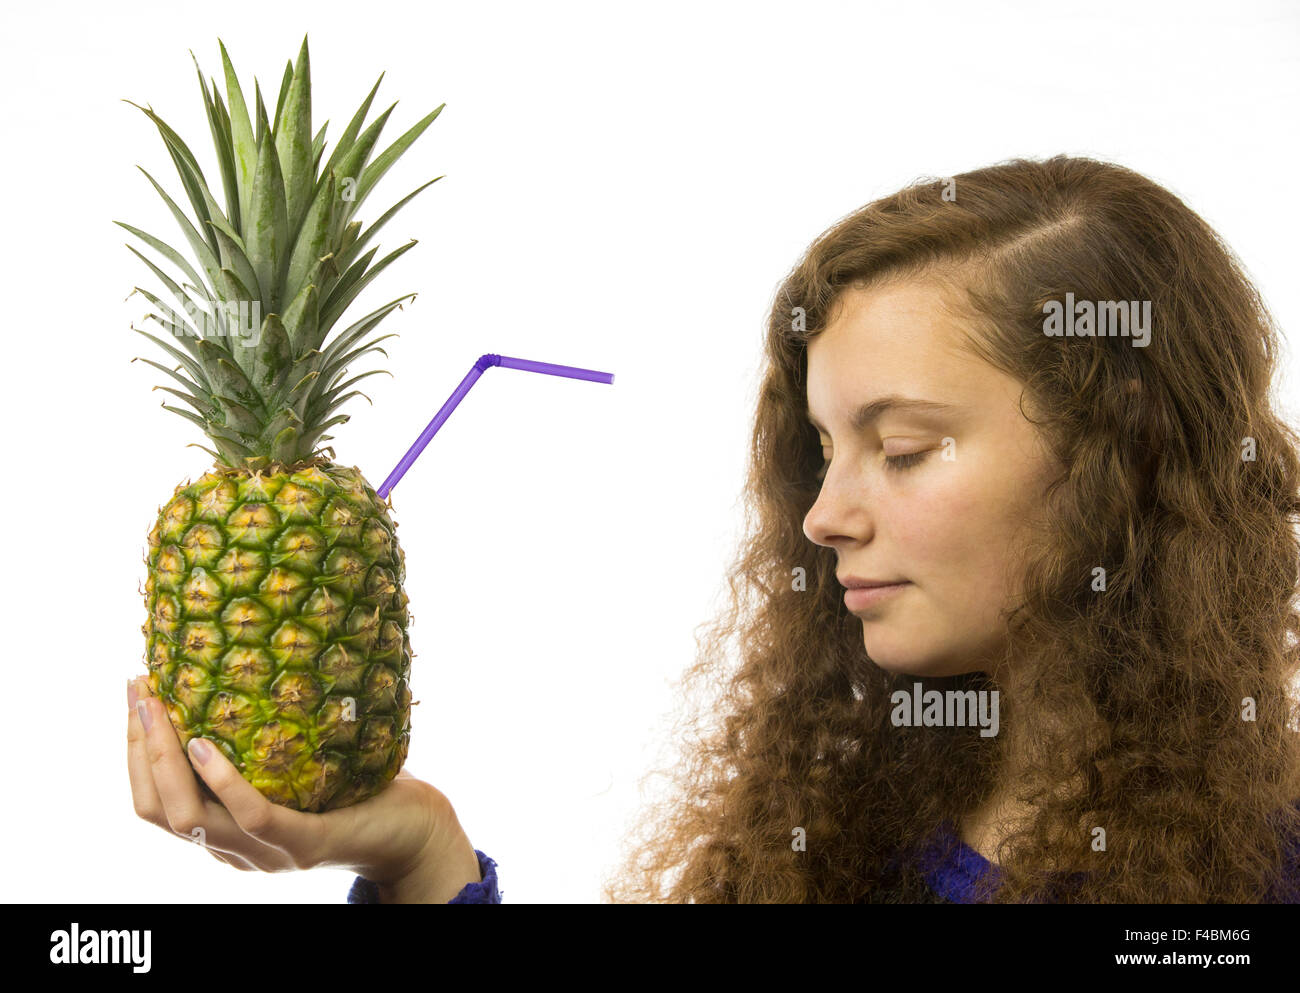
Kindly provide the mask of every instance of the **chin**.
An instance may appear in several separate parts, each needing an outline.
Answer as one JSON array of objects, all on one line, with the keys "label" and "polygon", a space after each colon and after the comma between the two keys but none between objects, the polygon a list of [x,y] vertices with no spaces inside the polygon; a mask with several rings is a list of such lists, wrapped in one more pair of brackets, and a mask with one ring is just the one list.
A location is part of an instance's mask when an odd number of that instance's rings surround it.
[{"label": "chin", "polygon": [[892,651],[879,644],[873,644],[872,639],[866,639],[867,653],[870,659],[877,667],[890,673],[922,676],[937,675],[933,670],[932,661],[914,652],[900,652]]},{"label": "chin", "polygon": [[919,638],[908,640],[905,647],[897,643],[897,639],[876,637],[871,633],[869,624],[864,624],[864,644],[870,660],[880,669],[893,674],[937,678],[957,675],[971,670],[970,665],[962,665],[950,653],[939,650],[936,646],[928,650]]}]

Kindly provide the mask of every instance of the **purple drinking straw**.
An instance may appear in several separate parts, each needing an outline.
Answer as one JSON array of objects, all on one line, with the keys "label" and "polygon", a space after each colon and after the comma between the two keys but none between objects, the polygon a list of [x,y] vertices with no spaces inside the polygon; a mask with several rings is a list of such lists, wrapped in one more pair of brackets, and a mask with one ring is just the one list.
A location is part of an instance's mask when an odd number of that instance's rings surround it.
[{"label": "purple drinking straw", "polygon": [[574,367],[540,362],[489,353],[481,356],[376,492],[381,499],[386,499],[393,488],[419,456],[432,438],[486,369],[495,366],[608,384],[612,384],[615,374]]}]

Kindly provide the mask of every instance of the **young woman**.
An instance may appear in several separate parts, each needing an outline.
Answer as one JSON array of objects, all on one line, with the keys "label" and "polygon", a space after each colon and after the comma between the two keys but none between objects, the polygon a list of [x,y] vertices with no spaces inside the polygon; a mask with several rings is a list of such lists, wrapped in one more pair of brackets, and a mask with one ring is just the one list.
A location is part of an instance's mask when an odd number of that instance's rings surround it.
[{"label": "young woman", "polygon": [[[708,708],[692,714],[674,789],[646,813],[627,860],[605,892],[614,901],[735,902],[1300,902],[1300,739],[1295,698],[1300,470],[1295,437],[1269,402],[1278,334],[1254,287],[1214,232],[1173,194],[1128,169],[1087,159],[1059,157],[1043,162],[1020,160],[908,188],[854,212],[817,239],[778,291],[772,308],[748,484],[750,535],[731,574],[732,606],[715,624],[685,682],[716,689]],[[212,853],[242,867],[349,865],[361,875],[353,899],[496,900],[491,861],[468,845],[444,796],[410,778],[358,807],[309,816],[270,805],[213,749],[190,760],[227,806],[204,803],[157,701],[140,700],[152,728],[131,717],[132,779],[140,814],[183,835],[205,823]],[[407,831],[395,857],[381,829],[364,845],[360,826],[391,820]]]}]

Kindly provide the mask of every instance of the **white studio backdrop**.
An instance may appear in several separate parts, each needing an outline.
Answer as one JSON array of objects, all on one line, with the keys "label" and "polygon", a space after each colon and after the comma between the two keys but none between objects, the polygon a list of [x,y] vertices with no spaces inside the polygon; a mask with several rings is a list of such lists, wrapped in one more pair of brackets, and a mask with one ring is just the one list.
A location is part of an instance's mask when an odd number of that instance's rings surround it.
[{"label": "white studio backdrop", "polygon": [[[694,658],[696,629],[720,606],[734,546],[765,318],[776,286],[812,238],[847,212],[920,176],[945,176],[1019,155],[1084,154],[1123,163],[1173,189],[1227,238],[1286,332],[1300,328],[1296,246],[1300,11],[1293,3],[956,4],[705,3],[607,4],[225,3],[218,9],[135,2],[107,5],[50,2],[11,9],[0,45],[4,123],[6,374],[2,399],[9,473],[3,499],[6,715],[1,724],[6,770],[0,845],[10,856],[3,899],[14,901],[343,901],[351,878],[335,869],[273,876],[236,872],[133,816],[125,764],[125,678],[142,672],[144,536],[173,487],[209,467],[197,429],[159,407],[162,376],[132,357],[162,358],[129,328],[148,308],[131,287],[157,288],[114,219],[181,241],[138,163],[184,203],[175,172],[153,124],[121,98],[152,106],[216,173],[190,50],[208,75],[220,75],[219,36],[240,72],[274,93],[285,62],[310,35],[314,117],[338,132],[383,70],[376,110],[400,99],[386,135],[389,141],[441,102],[447,107],[368,200],[366,221],[427,179],[445,174],[384,230],[384,247],[420,240],[353,305],[355,317],[407,291],[419,298],[389,321],[392,378],[371,376],[332,445],[377,485],[482,352],[613,371],[612,387],[498,369],[486,373],[393,494],[413,613],[413,737],[407,768],[449,795],[474,845],[498,860],[506,902],[593,902],[641,802],[637,782],[659,756],[676,700],[670,687]],[[1294,352],[1288,348],[1280,401],[1296,421]]]}]

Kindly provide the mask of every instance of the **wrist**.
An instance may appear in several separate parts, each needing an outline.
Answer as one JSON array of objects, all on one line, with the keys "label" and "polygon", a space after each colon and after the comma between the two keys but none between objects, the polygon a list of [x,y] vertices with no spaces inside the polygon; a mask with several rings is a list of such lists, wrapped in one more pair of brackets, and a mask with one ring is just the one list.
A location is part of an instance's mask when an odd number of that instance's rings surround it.
[{"label": "wrist", "polygon": [[407,874],[390,881],[377,884],[379,901],[386,904],[411,904],[415,903],[444,904],[456,897],[467,884],[480,882],[482,878],[476,853],[466,836],[460,832],[449,849],[438,853],[423,853]]},{"label": "wrist", "polygon": [[381,903],[446,903],[458,895],[467,884],[480,882],[482,877],[476,853],[450,805],[441,794],[437,794],[432,824],[433,828],[417,856],[397,877],[376,881]]}]

